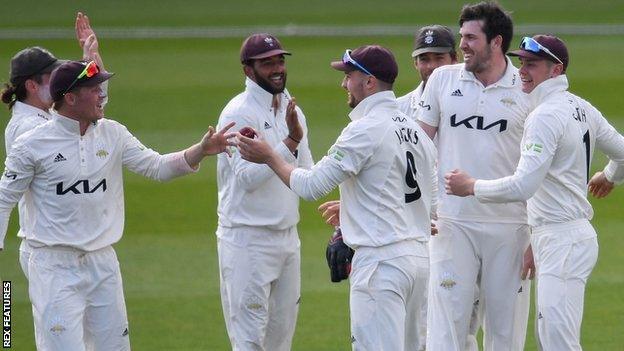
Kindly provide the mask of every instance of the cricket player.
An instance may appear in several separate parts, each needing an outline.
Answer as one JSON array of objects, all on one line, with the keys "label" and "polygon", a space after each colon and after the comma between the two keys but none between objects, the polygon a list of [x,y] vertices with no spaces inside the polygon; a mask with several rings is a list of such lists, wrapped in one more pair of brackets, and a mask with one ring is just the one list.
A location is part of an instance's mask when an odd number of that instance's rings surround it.
[{"label": "cricket player", "polygon": [[414,66],[419,73],[421,82],[416,89],[403,96],[396,99],[402,112],[415,119],[419,103],[420,103],[422,94],[429,78],[434,70],[439,67],[457,63],[456,45],[454,36],[452,32],[448,27],[439,25],[422,26],[416,35],[415,42],[415,47],[412,56],[414,62]]},{"label": "cricket player", "polygon": [[[447,27],[439,25],[423,26],[416,34],[414,50],[411,55],[414,61],[414,66],[417,70],[421,78],[421,82],[416,89],[407,94],[397,98],[397,102],[401,111],[411,117],[416,118],[415,114],[427,81],[434,69],[441,66],[458,63],[455,48],[456,44],[452,31]],[[339,201],[334,200],[326,202],[319,206],[319,210],[327,223],[332,226],[339,226]]]},{"label": "cricket player", "polygon": [[[52,71],[63,63],[47,50],[40,47],[31,47],[20,51],[12,58],[10,68],[10,81],[1,92],[3,101],[11,111],[11,117],[5,129],[5,151],[7,155],[18,136],[53,118],[50,111],[52,100],[49,90],[49,78]],[[75,22],[76,37],[83,52],[83,60],[95,60],[97,64],[102,62],[99,54],[97,37],[91,28],[88,16],[78,12]],[[32,211],[33,201],[29,191],[27,191],[20,200],[18,205],[20,229],[17,234],[23,240],[26,231],[31,230],[32,224],[30,220]],[[19,259],[22,270],[28,279],[28,259],[30,254],[26,245],[22,242],[19,249],[20,253]]]},{"label": "cricket player", "polygon": [[430,235],[430,216],[435,195],[435,146],[415,122],[398,109],[392,85],[398,73],[396,61],[390,51],[378,45],[369,45],[345,51],[342,60],[330,63],[333,68],[346,73],[341,85],[348,91],[348,103],[353,109],[349,116],[351,121],[338,138],[325,157],[310,170],[298,168],[287,162],[264,140],[239,137],[239,147],[243,158],[254,162],[265,163],[298,195],[308,200],[321,198],[339,185],[341,201],[340,221],[344,242],[355,251],[350,279],[351,286],[350,297],[352,343],[353,350],[388,351],[417,350],[419,345],[417,318],[426,289],[426,280],[428,273],[428,255],[426,243]]},{"label": "cricket player", "polygon": [[[528,282],[521,279],[524,253],[529,244],[529,230],[526,220],[526,208],[523,203],[497,204],[483,204],[473,199],[464,199],[447,195],[442,191],[440,195],[437,226],[439,233],[430,240],[430,278],[427,347],[429,351],[461,351],[471,349],[471,324],[477,290],[479,295],[478,303],[484,314],[484,349],[497,351],[523,350],[528,316],[529,290]],[[442,174],[456,168],[466,169],[482,178],[496,178],[512,173],[520,156],[519,149],[524,121],[528,113],[528,106],[517,70],[505,55],[512,39],[513,25],[510,16],[498,5],[492,2],[483,2],[464,6],[460,15],[460,47],[465,63],[439,67],[431,75],[425,88],[417,115],[421,125],[431,138],[438,136],[438,171]],[[439,177],[440,188],[445,180]]]},{"label": "cricket player", "polygon": [[[290,351],[296,322],[300,297],[300,243],[296,226],[299,221],[298,198],[267,166],[247,162],[236,152],[232,158],[218,156],[217,175],[219,194],[217,234],[222,305],[227,330],[233,350],[249,350]],[[305,115],[295,104],[286,87],[287,73],[285,55],[290,55],[276,38],[269,34],[254,34],[245,39],[241,47],[240,58],[245,79],[245,90],[231,100],[223,110],[219,119],[220,127],[236,121],[237,128],[252,127],[258,135],[271,144],[284,160],[295,167],[311,168],[313,162],[308,143]]]},{"label": "cricket player", "polygon": [[24,233],[24,242],[30,252],[28,264],[29,297],[33,307],[36,345],[39,350],[77,351],[92,350],[130,350],[127,319],[119,265],[112,245],[121,239],[124,222],[122,167],[157,180],[164,181],[195,171],[203,157],[225,151],[232,134],[225,133],[231,124],[215,135],[212,126],[199,143],[179,152],[163,155],[145,147],[120,123],[104,118],[103,103],[106,95],[101,84],[113,75],[99,69],[95,62],[68,61],[59,66],[50,76],[50,91],[55,111],[49,121],[17,138],[5,161],[5,170],[0,180],[0,249],[2,249],[11,210],[26,191],[30,192],[33,204],[30,230]]},{"label": "cricket player", "polygon": [[509,54],[520,58],[521,66],[519,71],[523,92],[528,93],[532,111],[525,121],[520,160],[513,175],[496,179],[476,180],[463,171],[453,170],[445,175],[447,193],[462,196],[473,196],[482,203],[502,203],[527,201],[529,225],[532,229],[531,242],[537,270],[537,320],[539,349],[547,351],[581,350],[580,337],[585,285],[597,260],[598,244],[595,231],[590,222],[594,212],[586,197],[589,178],[589,169],[594,151],[597,147],[610,158],[609,164],[593,180],[594,186],[600,182],[617,183],[624,181],[624,137],[615,130],[597,109],[585,100],[569,92],[566,73],[569,57],[565,43],[555,36],[538,35],[523,38],[520,49]]}]

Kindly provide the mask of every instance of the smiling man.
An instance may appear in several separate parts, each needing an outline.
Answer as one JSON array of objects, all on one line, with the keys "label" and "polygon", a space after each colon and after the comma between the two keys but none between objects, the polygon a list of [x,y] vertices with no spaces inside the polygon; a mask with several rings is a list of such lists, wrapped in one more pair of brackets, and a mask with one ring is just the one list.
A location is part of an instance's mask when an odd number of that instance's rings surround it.
[{"label": "smiling man", "polygon": [[[438,234],[431,238],[429,245],[431,257],[427,351],[462,351],[474,348],[471,324],[476,294],[478,304],[484,314],[484,346],[486,350],[509,351],[523,351],[529,304],[529,284],[521,278],[524,253],[529,244],[529,229],[526,223],[526,206],[521,202],[504,205],[482,204],[475,200],[452,197],[440,190],[438,210]],[[464,6],[460,15],[460,47],[465,63],[439,67],[433,71],[428,81],[417,112],[417,119],[431,138],[438,136],[438,170],[442,174],[456,168],[466,169],[486,179],[502,177],[513,172],[520,156],[519,148],[524,120],[528,113],[526,98],[521,89],[518,71],[505,55],[510,45],[513,34],[512,18],[497,4],[489,1]],[[445,180],[439,176],[439,189]]]},{"label": "smiling man", "polygon": [[33,307],[36,345],[39,350],[63,351],[72,350],[130,350],[128,325],[119,263],[112,245],[119,241],[123,233],[124,209],[122,167],[156,180],[164,181],[196,171],[201,160],[206,156],[226,151],[230,134],[224,134],[231,125],[215,135],[212,126],[200,142],[182,151],[163,155],[145,147],[120,123],[104,118],[103,104],[107,96],[102,86],[113,74],[100,70],[94,61],[87,62],[69,61],[59,66],[50,76],[50,92],[56,110],[51,120],[17,138],[5,162],[5,171],[0,181],[0,251],[2,247],[11,209],[28,189],[31,193],[33,204],[32,230],[25,233],[25,243],[31,252],[28,262],[29,297]]},{"label": "smiling man", "polygon": [[[11,117],[5,129],[5,150],[7,156],[18,136],[48,121],[52,118],[50,109],[53,103],[49,90],[49,81],[51,72],[64,62],[58,59],[49,51],[40,47],[29,47],[18,52],[11,60],[10,79],[0,93],[3,102],[7,104],[11,112]],[[91,27],[88,16],[78,11],[75,22],[75,29],[77,40],[83,51],[83,59],[96,61],[103,69],[103,63],[99,53],[99,45],[95,33]],[[33,202],[28,190],[23,196],[18,205],[20,228],[16,236],[24,238],[26,232],[32,230],[32,222],[28,219],[31,217]],[[19,249],[19,257],[20,265],[26,277],[28,277],[28,263],[30,252],[24,240]]]},{"label": "smiling man", "polygon": [[[297,195],[287,188],[267,166],[246,162],[236,152],[232,158],[218,156],[217,175],[219,194],[217,233],[222,306],[228,334],[234,350],[290,351],[296,323],[300,293],[300,244],[297,229],[299,218]],[[246,87],[245,91],[233,98],[223,110],[219,119],[219,125],[236,122],[238,130],[251,126],[260,137],[269,142],[289,164],[299,167],[310,168],[313,162],[308,142],[305,118],[286,89],[287,73],[285,56],[290,54],[275,37],[269,34],[254,34],[245,39],[241,47],[240,56]]]},{"label": "smiling man", "polygon": [[416,35],[414,51],[412,53],[413,63],[421,78],[421,82],[416,89],[405,95],[397,98],[397,101],[402,112],[413,118],[416,118],[415,114],[421,99],[422,94],[429,78],[436,68],[443,66],[457,63],[456,45],[454,36],[452,32],[448,27],[440,25],[423,26]]},{"label": "smiling man", "polygon": [[[521,66],[519,70],[523,92],[529,94],[532,111],[525,121],[521,157],[513,175],[493,180],[476,180],[463,171],[455,170],[445,175],[447,192],[459,196],[474,195],[477,200],[484,203],[502,203],[528,200],[528,221],[532,228],[531,241],[537,269],[537,317],[538,342],[542,350],[581,350],[580,337],[585,285],[597,260],[598,244],[595,231],[590,222],[594,212],[586,197],[588,187],[596,196],[604,196],[613,188],[614,182],[624,182],[624,139],[590,103],[567,91],[568,81],[565,74],[569,60],[568,49],[558,37],[545,35],[523,38],[520,49],[509,54],[520,58]],[[605,153],[612,161],[589,181],[589,169],[595,147]]]},{"label": "smiling man", "polygon": [[399,110],[392,87],[399,70],[392,52],[378,45],[368,45],[344,52],[342,60],[330,63],[333,68],[344,72],[342,86],[347,92],[347,104],[354,109],[349,115],[351,121],[344,129],[325,157],[310,170],[298,168],[288,163],[264,140],[239,137],[241,154],[250,161],[267,164],[285,184],[300,196],[308,200],[321,198],[339,185],[341,202],[340,221],[344,242],[355,251],[350,279],[350,313],[353,350],[414,351],[419,350],[418,315],[427,290],[428,256],[426,243],[430,235],[430,217],[435,195],[435,147],[418,124]]}]

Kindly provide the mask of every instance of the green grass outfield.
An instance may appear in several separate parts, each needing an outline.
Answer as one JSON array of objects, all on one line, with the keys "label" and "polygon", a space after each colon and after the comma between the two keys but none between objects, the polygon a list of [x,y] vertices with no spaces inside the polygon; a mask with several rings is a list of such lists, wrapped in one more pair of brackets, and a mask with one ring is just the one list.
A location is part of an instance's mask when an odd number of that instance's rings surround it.
[{"label": "green grass outfield", "polygon": [[[126,225],[124,237],[116,246],[123,274],[133,350],[229,350],[219,299],[215,231],[216,225],[216,161],[207,158],[199,173],[165,184],[160,184],[126,172]],[[238,58],[241,39],[157,39],[142,40],[102,39],[100,45],[106,67],[117,74],[111,82],[107,116],[123,123],[147,145],[161,152],[175,151],[197,141],[209,125],[215,124],[220,111],[229,99],[243,89],[243,77]],[[415,24],[433,22],[427,16],[438,13],[435,22],[454,24],[459,7],[458,3],[442,2],[423,7],[422,13],[407,7],[406,2],[400,2],[400,6],[377,9],[377,1],[360,1],[351,13],[343,3],[336,3],[337,12],[327,11],[327,16],[318,7],[305,13],[292,3],[268,2],[267,8],[251,5],[256,12],[244,10],[241,0],[224,5],[184,2],[176,8],[150,5],[149,11],[138,11],[141,6],[111,1],[106,4],[85,6],[94,24],[117,26],[245,25],[275,23],[382,23],[386,18],[393,23],[409,23],[413,14]],[[368,43],[379,43],[392,49],[399,60],[400,74],[395,87],[398,94],[406,93],[418,84],[418,76],[411,66],[412,37],[285,37],[280,40],[294,55],[288,58],[288,86],[307,116],[313,156],[319,160],[347,122],[346,92],[339,86],[342,74],[329,68],[329,60],[340,58],[345,49]],[[302,244],[302,300],[293,350],[323,351],[349,350],[348,283],[331,284],[324,258],[325,243],[331,232],[315,210],[320,202],[301,203],[301,222],[299,228]],[[582,341],[585,350],[622,350],[624,343],[624,259],[620,253],[624,247],[623,189],[618,187],[608,199],[593,201],[596,213],[593,222],[599,234],[600,257],[587,287]],[[624,69],[620,62],[624,52],[624,36],[564,36],[572,53],[569,75],[573,91],[596,105],[617,127],[624,133]],[[0,277],[13,282],[13,350],[34,350],[32,320],[25,281],[17,263],[16,214],[14,210],[3,251],[0,255]],[[539,7],[535,1],[516,9],[516,21],[546,23],[558,4],[568,4],[551,21],[561,23],[579,22],[580,13],[586,10],[586,22],[616,23],[623,9],[606,1],[598,1],[589,9],[582,9],[583,3],[558,1]],[[27,0],[0,14],[1,29],[25,26],[56,27],[67,23],[60,18],[74,11],[71,5],[50,3],[50,13],[28,11]],[[49,48],[60,57],[76,57],[78,49],[72,40],[0,40],[0,81],[6,81],[9,58],[21,48],[37,44]],[[528,329],[526,350],[535,350],[532,321]],[[594,164],[595,169],[604,166],[604,157],[596,157]],[[2,108],[0,118],[5,125],[9,114]],[[381,10],[383,21],[374,14]],[[330,6],[325,0],[317,7]],[[511,46],[518,46],[517,36]]]}]

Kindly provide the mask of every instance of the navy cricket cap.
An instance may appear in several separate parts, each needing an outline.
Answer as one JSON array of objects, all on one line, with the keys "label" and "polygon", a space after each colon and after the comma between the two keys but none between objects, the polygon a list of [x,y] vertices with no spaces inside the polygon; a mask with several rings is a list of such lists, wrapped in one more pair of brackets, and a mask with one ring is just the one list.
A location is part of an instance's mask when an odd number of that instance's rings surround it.
[{"label": "navy cricket cap", "polygon": [[422,54],[431,52],[432,53],[449,53],[455,51],[455,38],[450,28],[440,25],[429,25],[421,28],[416,35],[414,49],[412,53],[412,57],[416,57]]},{"label": "navy cricket cap", "polygon": [[18,52],[11,60],[10,81],[12,85],[17,85],[29,78],[36,75],[50,73],[64,62],[66,62],[56,58],[52,53],[45,49],[37,46],[24,49]]}]

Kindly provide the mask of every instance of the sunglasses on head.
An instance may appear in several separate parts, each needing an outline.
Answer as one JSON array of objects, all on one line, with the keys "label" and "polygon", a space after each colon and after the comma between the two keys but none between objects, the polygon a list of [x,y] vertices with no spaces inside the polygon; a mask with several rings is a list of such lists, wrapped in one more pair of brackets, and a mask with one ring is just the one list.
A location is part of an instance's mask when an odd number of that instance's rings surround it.
[{"label": "sunglasses on head", "polygon": [[62,94],[63,95],[67,94],[75,85],[79,80],[85,77],[90,78],[99,73],[99,69],[95,61],[91,61],[87,63],[84,63],[85,67]]},{"label": "sunglasses on head", "polygon": [[374,76],[373,74],[352,58],[350,54],[353,50],[347,49],[344,54],[342,58],[342,62],[346,64],[350,64],[354,66],[361,71],[367,74],[367,75]]},{"label": "sunglasses on head", "polygon": [[559,63],[563,64],[562,60],[560,59],[547,48],[542,45],[531,37],[524,37],[520,45],[520,49],[521,49],[535,53],[539,53],[541,51],[547,54],[553,58]]}]

